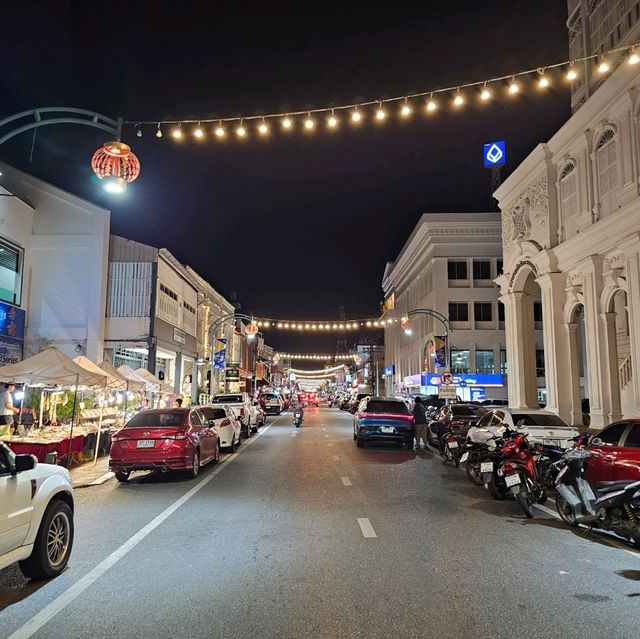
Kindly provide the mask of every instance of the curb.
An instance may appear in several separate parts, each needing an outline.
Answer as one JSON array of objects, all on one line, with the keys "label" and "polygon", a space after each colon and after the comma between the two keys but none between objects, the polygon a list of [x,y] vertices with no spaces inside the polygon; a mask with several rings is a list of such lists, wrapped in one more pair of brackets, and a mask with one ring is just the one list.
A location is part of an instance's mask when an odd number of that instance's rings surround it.
[{"label": "curb", "polygon": [[74,484],[73,487],[75,489],[84,488],[101,485],[114,478],[116,473],[111,472],[107,472],[92,482],[80,484]]}]

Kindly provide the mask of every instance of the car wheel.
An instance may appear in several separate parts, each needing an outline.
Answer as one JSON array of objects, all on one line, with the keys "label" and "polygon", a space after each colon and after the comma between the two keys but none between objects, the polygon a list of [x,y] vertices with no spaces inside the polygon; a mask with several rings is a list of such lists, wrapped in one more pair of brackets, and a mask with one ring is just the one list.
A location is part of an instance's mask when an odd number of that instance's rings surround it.
[{"label": "car wheel", "polygon": [[125,483],[127,482],[130,475],[130,471],[127,471],[119,470],[115,472],[115,478],[116,478],[118,482]]},{"label": "car wheel", "polygon": [[21,561],[19,565],[22,572],[26,577],[36,580],[52,578],[60,574],[66,566],[72,549],[74,535],[73,514],[70,506],[66,502],[55,500],[50,503],[46,509],[37,534],[32,553],[26,560]]},{"label": "car wheel", "polygon": [[354,441],[358,438],[357,437],[355,430],[353,433],[353,437]]},{"label": "car wheel", "polygon": [[220,458],[220,445],[219,440],[216,446],[216,452],[215,456],[212,461],[215,465],[216,464],[219,462]]},{"label": "car wheel", "polygon": [[235,432],[232,435],[232,440],[231,444],[228,448],[230,453],[234,453],[235,452],[237,448]]},{"label": "car wheel", "polygon": [[409,450],[413,450],[414,447],[413,438],[410,440],[406,440],[405,443],[405,448]]},{"label": "car wheel", "polygon": [[256,424],[252,427],[251,428],[251,432],[253,433],[257,433],[258,431],[258,426],[257,421],[256,419]]},{"label": "car wheel", "polygon": [[200,468],[200,455],[198,449],[194,453],[192,460],[191,468],[187,471],[190,478],[194,479],[198,476]]},{"label": "car wheel", "polygon": [[364,442],[363,438],[359,437],[357,437],[356,440],[357,447],[362,448],[364,447]]}]

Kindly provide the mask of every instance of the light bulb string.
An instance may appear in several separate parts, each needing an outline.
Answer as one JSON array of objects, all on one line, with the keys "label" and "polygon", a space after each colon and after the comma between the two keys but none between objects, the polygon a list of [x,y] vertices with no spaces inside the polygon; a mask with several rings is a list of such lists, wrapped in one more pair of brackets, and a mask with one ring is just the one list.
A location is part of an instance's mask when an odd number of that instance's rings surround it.
[{"label": "light bulb string", "polygon": [[621,52],[631,52],[640,47],[640,43],[611,48],[603,53],[597,53],[521,71],[502,75],[477,81],[455,84],[450,86],[385,98],[379,98],[353,103],[323,107],[265,114],[216,117],[206,118],[196,118],[140,120],[124,120],[122,124],[135,126],[148,125],[167,125],[224,123],[273,119],[277,119],[315,114],[333,114],[337,111],[343,111],[397,102],[405,102],[413,99],[425,97],[431,98],[438,94],[448,93],[504,81],[551,70],[566,66],[570,67],[586,61],[603,59]]}]

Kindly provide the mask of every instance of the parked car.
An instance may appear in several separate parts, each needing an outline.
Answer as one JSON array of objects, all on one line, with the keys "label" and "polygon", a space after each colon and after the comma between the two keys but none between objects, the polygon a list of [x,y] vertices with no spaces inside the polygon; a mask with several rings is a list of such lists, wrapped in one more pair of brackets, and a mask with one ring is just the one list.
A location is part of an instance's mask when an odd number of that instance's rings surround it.
[{"label": "parked car", "polygon": [[512,430],[516,430],[527,433],[529,442],[551,445],[563,448],[570,448],[573,444],[573,439],[580,434],[578,430],[570,426],[554,413],[548,411],[536,409],[515,409],[504,407],[500,407],[492,410],[477,424],[481,427],[498,427],[503,426]]},{"label": "parked car", "polygon": [[159,470],[163,472],[172,470],[185,471],[193,478],[197,477],[201,466],[219,460],[220,442],[216,430],[211,427],[199,409],[178,408],[174,409],[153,409],[140,412],[130,419],[124,427],[113,436],[110,454],[109,468],[120,482],[126,482],[133,471],[142,470]]},{"label": "parked car", "polygon": [[596,482],[607,481],[640,480],[640,419],[626,419],[613,423],[591,436],[586,448],[597,453],[586,461],[586,478],[593,486]]},{"label": "parked car", "polygon": [[358,447],[363,447],[366,442],[374,441],[387,442],[395,442],[403,444],[408,448],[413,449],[414,429],[413,417],[405,402],[401,399],[382,397],[365,396],[360,402],[354,416],[353,437]]},{"label": "parked car", "polygon": [[428,436],[430,443],[439,446],[439,435],[449,430],[456,435],[465,437],[469,429],[477,424],[481,417],[486,414],[486,409],[478,405],[466,403],[456,403],[442,406],[438,409],[434,417],[428,424]]},{"label": "parked car", "polygon": [[271,414],[280,415],[284,408],[284,402],[281,395],[275,392],[268,392],[260,395],[260,405],[266,414]]},{"label": "parked car", "polygon": [[210,426],[217,431],[221,447],[227,447],[232,453],[241,443],[241,432],[242,428],[239,420],[233,409],[228,406],[223,405],[221,406],[203,406],[198,408]]},{"label": "parked car", "polygon": [[506,399],[485,399],[481,401],[481,405],[486,406],[508,406],[508,400]]},{"label": "parked car", "polygon": [[360,402],[365,398],[371,395],[370,393],[356,393],[349,401],[347,410],[353,414],[355,414],[358,409]]},{"label": "parked car", "polygon": [[44,579],[55,577],[63,571],[69,561],[74,539],[74,503],[72,483],[68,471],[60,466],[39,463],[33,455],[15,455],[9,447],[0,441],[0,570],[18,561],[22,572],[27,578]]},{"label": "parked car", "polygon": [[216,394],[210,399],[213,405],[223,404],[231,407],[240,420],[242,427],[244,436],[248,438],[253,433],[257,432],[259,425],[259,413],[254,403],[247,392],[236,393]]}]

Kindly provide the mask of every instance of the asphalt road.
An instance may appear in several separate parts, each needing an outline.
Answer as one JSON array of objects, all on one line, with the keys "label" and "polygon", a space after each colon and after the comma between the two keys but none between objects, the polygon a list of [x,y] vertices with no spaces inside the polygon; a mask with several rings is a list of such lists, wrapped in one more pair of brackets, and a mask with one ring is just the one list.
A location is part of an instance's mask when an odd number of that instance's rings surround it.
[{"label": "asphalt road", "polygon": [[357,449],[351,437],[351,416],[331,408],[307,409],[303,428],[294,429],[290,414],[270,419],[270,426],[193,481],[174,476],[136,475],[126,486],[115,482],[76,491],[76,541],[69,567],[62,576],[45,584],[29,584],[14,567],[0,573],[0,638],[204,638],[427,638],[600,637],[637,639],[640,635],[640,554],[616,540],[566,528],[547,511],[531,521],[521,517],[514,501],[498,502],[431,453],[392,448]]}]

